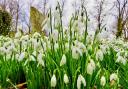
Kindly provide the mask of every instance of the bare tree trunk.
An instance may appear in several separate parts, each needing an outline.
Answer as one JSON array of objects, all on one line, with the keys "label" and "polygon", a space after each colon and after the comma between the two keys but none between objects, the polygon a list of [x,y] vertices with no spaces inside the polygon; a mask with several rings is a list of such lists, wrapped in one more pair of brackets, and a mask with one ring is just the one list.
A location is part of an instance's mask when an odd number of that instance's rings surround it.
[{"label": "bare tree trunk", "polygon": [[18,29],[17,30],[18,25],[19,15],[19,3],[17,1],[17,5],[16,14],[16,32]]}]

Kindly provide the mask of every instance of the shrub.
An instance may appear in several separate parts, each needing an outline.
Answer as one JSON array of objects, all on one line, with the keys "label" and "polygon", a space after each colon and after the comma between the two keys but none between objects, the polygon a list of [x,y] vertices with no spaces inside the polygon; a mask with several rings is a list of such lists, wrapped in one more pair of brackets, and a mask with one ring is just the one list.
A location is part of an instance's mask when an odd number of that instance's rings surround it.
[{"label": "shrub", "polygon": [[8,35],[9,32],[11,28],[11,18],[10,14],[6,11],[4,10],[0,10],[0,35]]}]

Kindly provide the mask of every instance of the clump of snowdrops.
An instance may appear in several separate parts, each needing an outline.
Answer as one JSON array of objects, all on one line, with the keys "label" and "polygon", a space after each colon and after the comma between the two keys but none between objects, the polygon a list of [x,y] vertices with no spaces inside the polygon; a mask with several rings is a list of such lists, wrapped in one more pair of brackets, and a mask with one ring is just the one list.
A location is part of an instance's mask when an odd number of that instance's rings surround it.
[{"label": "clump of snowdrops", "polygon": [[[128,49],[127,42],[123,42],[122,38],[111,41],[105,39],[99,40],[97,36],[93,36],[99,34],[89,34],[89,28],[87,32],[86,25],[86,18],[81,18],[81,16],[77,19],[74,17],[71,18],[68,28],[65,28],[60,24],[54,27],[50,24],[51,20],[50,17],[45,26],[45,30],[50,29],[48,36],[43,36],[36,32],[32,36],[31,34],[27,35],[21,35],[21,32],[19,31],[16,33],[14,38],[5,37],[0,35],[0,88],[5,89],[3,88],[13,87],[17,89],[16,85],[21,83],[26,82],[28,89],[52,89],[50,88],[59,89],[88,89],[92,88],[101,89],[107,89],[114,88],[112,89],[123,88],[127,88],[128,82],[128,75],[127,68],[128,70],[127,57]],[[60,18],[57,22],[61,23]],[[83,19],[84,23],[80,20]]]}]

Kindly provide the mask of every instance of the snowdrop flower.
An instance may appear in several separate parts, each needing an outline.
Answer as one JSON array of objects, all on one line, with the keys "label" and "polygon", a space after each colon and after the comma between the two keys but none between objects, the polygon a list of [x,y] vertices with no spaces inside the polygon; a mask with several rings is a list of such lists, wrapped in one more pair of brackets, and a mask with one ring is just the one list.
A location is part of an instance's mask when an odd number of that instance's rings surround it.
[{"label": "snowdrop flower", "polygon": [[32,35],[34,36],[32,37],[36,39],[41,37],[40,33],[36,32]]},{"label": "snowdrop flower", "polygon": [[91,58],[90,63],[88,63],[87,68],[87,73],[91,75],[92,75],[92,74],[95,69],[95,63]]},{"label": "snowdrop flower", "polygon": [[0,47],[0,54],[3,55],[6,53],[8,53],[7,48],[3,47]]},{"label": "snowdrop flower", "polygon": [[78,43],[78,46],[81,51],[84,52],[86,51],[86,48],[84,44],[82,43]]},{"label": "snowdrop flower", "polygon": [[60,62],[60,66],[64,66],[62,65],[66,64],[66,57],[64,53]]},{"label": "snowdrop flower", "polygon": [[122,65],[125,65],[127,61],[126,60],[126,59],[119,55],[116,61],[116,62],[120,62],[124,64]]},{"label": "snowdrop flower", "polygon": [[95,63],[92,58],[90,61],[90,63],[94,70],[96,68]]},{"label": "snowdrop flower", "polygon": [[27,35],[23,36],[22,36],[20,40],[22,44],[22,45],[24,48],[28,46],[27,45],[29,41],[29,36]]},{"label": "snowdrop flower", "polygon": [[69,43],[65,43],[65,49],[67,53],[69,50]]},{"label": "snowdrop flower", "polygon": [[7,54],[6,57],[7,61],[8,60],[12,58],[12,54]]},{"label": "snowdrop flower", "polygon": [[114,50],[117,52],[121,51],[121,50],[118,46],[114,46]]},{"label": "snowdrop flower", "polygon": [[116,73],[112,73],[110,76],[110,81],[114,80],[114,81],[118,80],[118,77]]},{"label": "snowdrop flower", "polygon": [[23,36],[19,39],[22,41],[28,41],[29,40],[29,36],[27,35]]},{"label": "snowdrop flower", "polygon": [[46,46],[46,42],[42,42],[43,44],[43,51],[46,51],[47,47]]},{"label": "snowdrop flower", "polygon": [[6,53],[6,49],[4,47],[0,47],[0,54],[3,55]]},{"label": "snowdrop flower", "polygon": [[69,83],[69,80],[67,74],[64,74],[64,83],[67,84]]},{"label": "snowdrop flower", "polygon": [[98,59],[102,61],[104,56],[102,51],[99,49],[96,53],[96,59],[98,62]]},{"label": "snowdrop flower", "polygon": [[52,35],[51,35],[53,40],[54,40],[55,43],[58,39],[58,33],[59,35],[58,30],[53,30]]},{"label": "snowdrop flower", "polygon": [[90,63],[87,65],[87,73],[91,75],[92,75],[93,71],[93,68]]},{"label": "snowdrop flower", "polygon": [[72,51],[72,55],[73,59],[78,59],[81,55],[82,57],[82,53],[81,50],[77,47],[73,46]]},{"label": "snowdrop flower", "polygon": [[102,44],[104,45],[100,45],[100,47],[103,53],[105,54],[107,51],[108,48],[109,50],[109,46],[106,44]]},{"label": "snowdrop flower", "polygon": [[44,67],[45,66],[44,61],[42,58],[43,58],[43,56],[40,52],[39,55],[37,57],[38,63]]},{"label": "snowdrop flower", "polygon": [[57,82],[55,74],[54,74],[51,79],[51,87],[56,87]]},{"label": "snowdrop flower", "polygon": [[47,49],[51,49],[51,44],[49,40],[46,44]]},{"label": "snowdrop flower", "polygon": [[27,53],[23,52],[19,55],[18,61],[21,61],[25,58],[26,54]]},{"label": "snowdrop flower", "polygon": [[78,76],[77,83],[77,89],[81,89],[81,84],[83,84],[85,88],[86,84],[86,82],[83,76],[81,74]]},{"label": "snowdrop flower", "polygon": [[101,86],[105,86],[106,82],[106,80],[105,76],[102,76],[100,80],[100,82]]},{"label": "snowdrop flower", "polygon": [[59,49],[59,44],[57,43],[55,43],[54,46],[54,47],[57,52],[58,47]]},{"label": "snowdrop flower", "polygon": [[37,56],[37,52],[35,51],[33,51],[32,55]]},{"label": "snowdrop flower", "polygon": [[29,60],[32,61],[36,61],[36,59],[33,55],[29,55]]},{"label": "snowdrop flower", "polygon": [[35,50],[39,48],[41,45],[41,44],[38,38],[37,39],[33,39],[32,37],[31,41],[33,45]]},{"label": "snowdrop flower", "polygon": [[21,31],[17,30],[19,31],[15,34],[15,38],[18,38],[22,36]]},{"label": "snowdrop flower", "polygon": [[88,48],[87,46],[88,51],[92,51],[92,45],[88,45]]}]

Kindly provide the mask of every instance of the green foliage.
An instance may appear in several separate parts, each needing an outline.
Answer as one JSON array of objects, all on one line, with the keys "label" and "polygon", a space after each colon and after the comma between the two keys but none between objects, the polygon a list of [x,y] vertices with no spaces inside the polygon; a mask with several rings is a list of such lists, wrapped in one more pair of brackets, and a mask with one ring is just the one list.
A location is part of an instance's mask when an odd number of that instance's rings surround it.
[{"label": "green foliage", "polygon": [[11,18],[10,14],[6,11],[0,10],[0,35],[8,35],[9,32],[11,28]]}]

